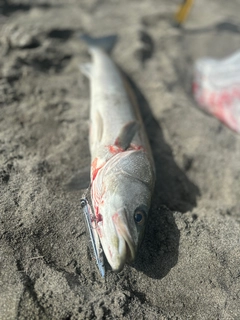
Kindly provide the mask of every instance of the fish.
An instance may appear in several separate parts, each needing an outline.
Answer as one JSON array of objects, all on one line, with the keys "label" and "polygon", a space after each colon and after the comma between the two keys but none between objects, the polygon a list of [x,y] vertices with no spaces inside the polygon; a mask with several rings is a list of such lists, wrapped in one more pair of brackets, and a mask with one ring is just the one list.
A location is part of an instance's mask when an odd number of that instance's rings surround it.
[{"label": "fish", "polygon": [[126,263],[130,263],[134,261],[143,238],[155,182],[155,168],[150,146],[134,93],[131,86],[121,70],[111,58],[110,54],[117,41],[117,36],[113,35],[98,38],[94,38],[89,35],[84,35],[80,37],[87,45],[93,62],[80,65],[80,70],[90,81],[90,114],[89,145],[91,157],[91,199],[93,210],[91,217],[92,228],[99,239],[104,254],[113,271],[120,272]]}]

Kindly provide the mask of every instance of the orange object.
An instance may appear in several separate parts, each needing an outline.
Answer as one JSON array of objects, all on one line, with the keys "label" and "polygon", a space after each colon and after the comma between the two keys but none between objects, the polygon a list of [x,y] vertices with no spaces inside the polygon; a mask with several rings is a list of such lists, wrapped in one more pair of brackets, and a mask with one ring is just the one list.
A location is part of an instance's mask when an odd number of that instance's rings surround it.
[{"label": "orange object", "polygon": [[179,8],[176,14],[175,15],[175,20],[179,23],[177,24],[181,24],[186,21],[186,20],[188,16],[194,1],[192,0],[184,0],[182,4]]}]

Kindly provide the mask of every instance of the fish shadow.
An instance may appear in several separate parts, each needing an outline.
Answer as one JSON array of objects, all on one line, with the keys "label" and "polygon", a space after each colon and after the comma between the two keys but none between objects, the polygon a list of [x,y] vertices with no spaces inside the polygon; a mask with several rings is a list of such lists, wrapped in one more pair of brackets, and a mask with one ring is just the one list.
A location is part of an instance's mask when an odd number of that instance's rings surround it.
[{"label": "fish shadow", "polygon": [[[176,163],[171,148],[165,141],[161,127],[152,114],[149,104],[144,96],[130,77],[124,71],[123,73],[131,87],[136,97],[144,122],[152,150],[154,160],[156,169],[156,182],[152,202],[152,207],[150,211],[144,239],[139,251],[137,258],[133,265],[134,268],[143,272],[150,277],[160,279],[167,275],[171,268],[175,266],[178,260],[178,250],[179,246],[180,232],[177,227],[174,216],[178,214],[172,211],[183,213],[193,209],[197,204],[197,196],[200,194],[199,189],[194,183],[190,181],[185,172]],[[185,168],[187,172],[191,165],[191,159],[187,159]]]}]

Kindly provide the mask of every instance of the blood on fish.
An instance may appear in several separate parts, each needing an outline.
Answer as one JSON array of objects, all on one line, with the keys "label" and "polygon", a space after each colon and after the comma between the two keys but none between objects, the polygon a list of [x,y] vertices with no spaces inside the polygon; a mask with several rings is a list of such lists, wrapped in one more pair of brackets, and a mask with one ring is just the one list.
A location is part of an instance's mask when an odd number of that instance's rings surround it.
[{"label": "blood on fish", "polygon": [[132,150],[141,150],[145,151],[143,147],[139,145],[131,144],[129,149]]},{"label": "blood on fish", "polygon": [[[116,140],[114,145],[110,145],[106,147],[108,148],[110,153],[115,154],[126,151],[126,150],[125,150],[119,146],[118,145],[117,140]],[[127,150],[144,150],[144,148],[143,147],[139,145],[131,144],[129,148]]]},{"label": "blood on fish", "polygon": [[97,222],[102,222],[103,220],[101,213],[100,215],[99,213],[96,217],[96,222],[99,223]]},{"label": "blood on fish", "polygon": [[92,161],[91,168],[92,181],[95,180],[96,177],[99,170],[103,167],[104,163],[98,167],[98,158],[96,158]]},{"label": "blood on fish", "polygon": [[103,221],[102,215],[101,215],[99,211],[99,207],[97,206],[95,206],[95,210],[96,220],[97,223],[101,221]]},{"label": "blood on fish", "polygon": [[106,147],[108,148],[110,153],[115,154],[119,153],[124,151],[125,150],[120,147],[114,144],[115,145],[110,145]]}]

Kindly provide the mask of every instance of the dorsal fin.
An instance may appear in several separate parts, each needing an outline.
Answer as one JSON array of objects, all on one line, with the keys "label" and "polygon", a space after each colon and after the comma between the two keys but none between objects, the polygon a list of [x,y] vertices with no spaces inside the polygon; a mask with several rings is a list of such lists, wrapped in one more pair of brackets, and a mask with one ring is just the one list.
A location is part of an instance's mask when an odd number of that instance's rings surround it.
[{"label": "dorsal fin", "polygon": [[115,141],[115,145],[125,150],[129,147],[139,127],[139,125],[136,121],[132,121],[123,126],[118,136]]}]

